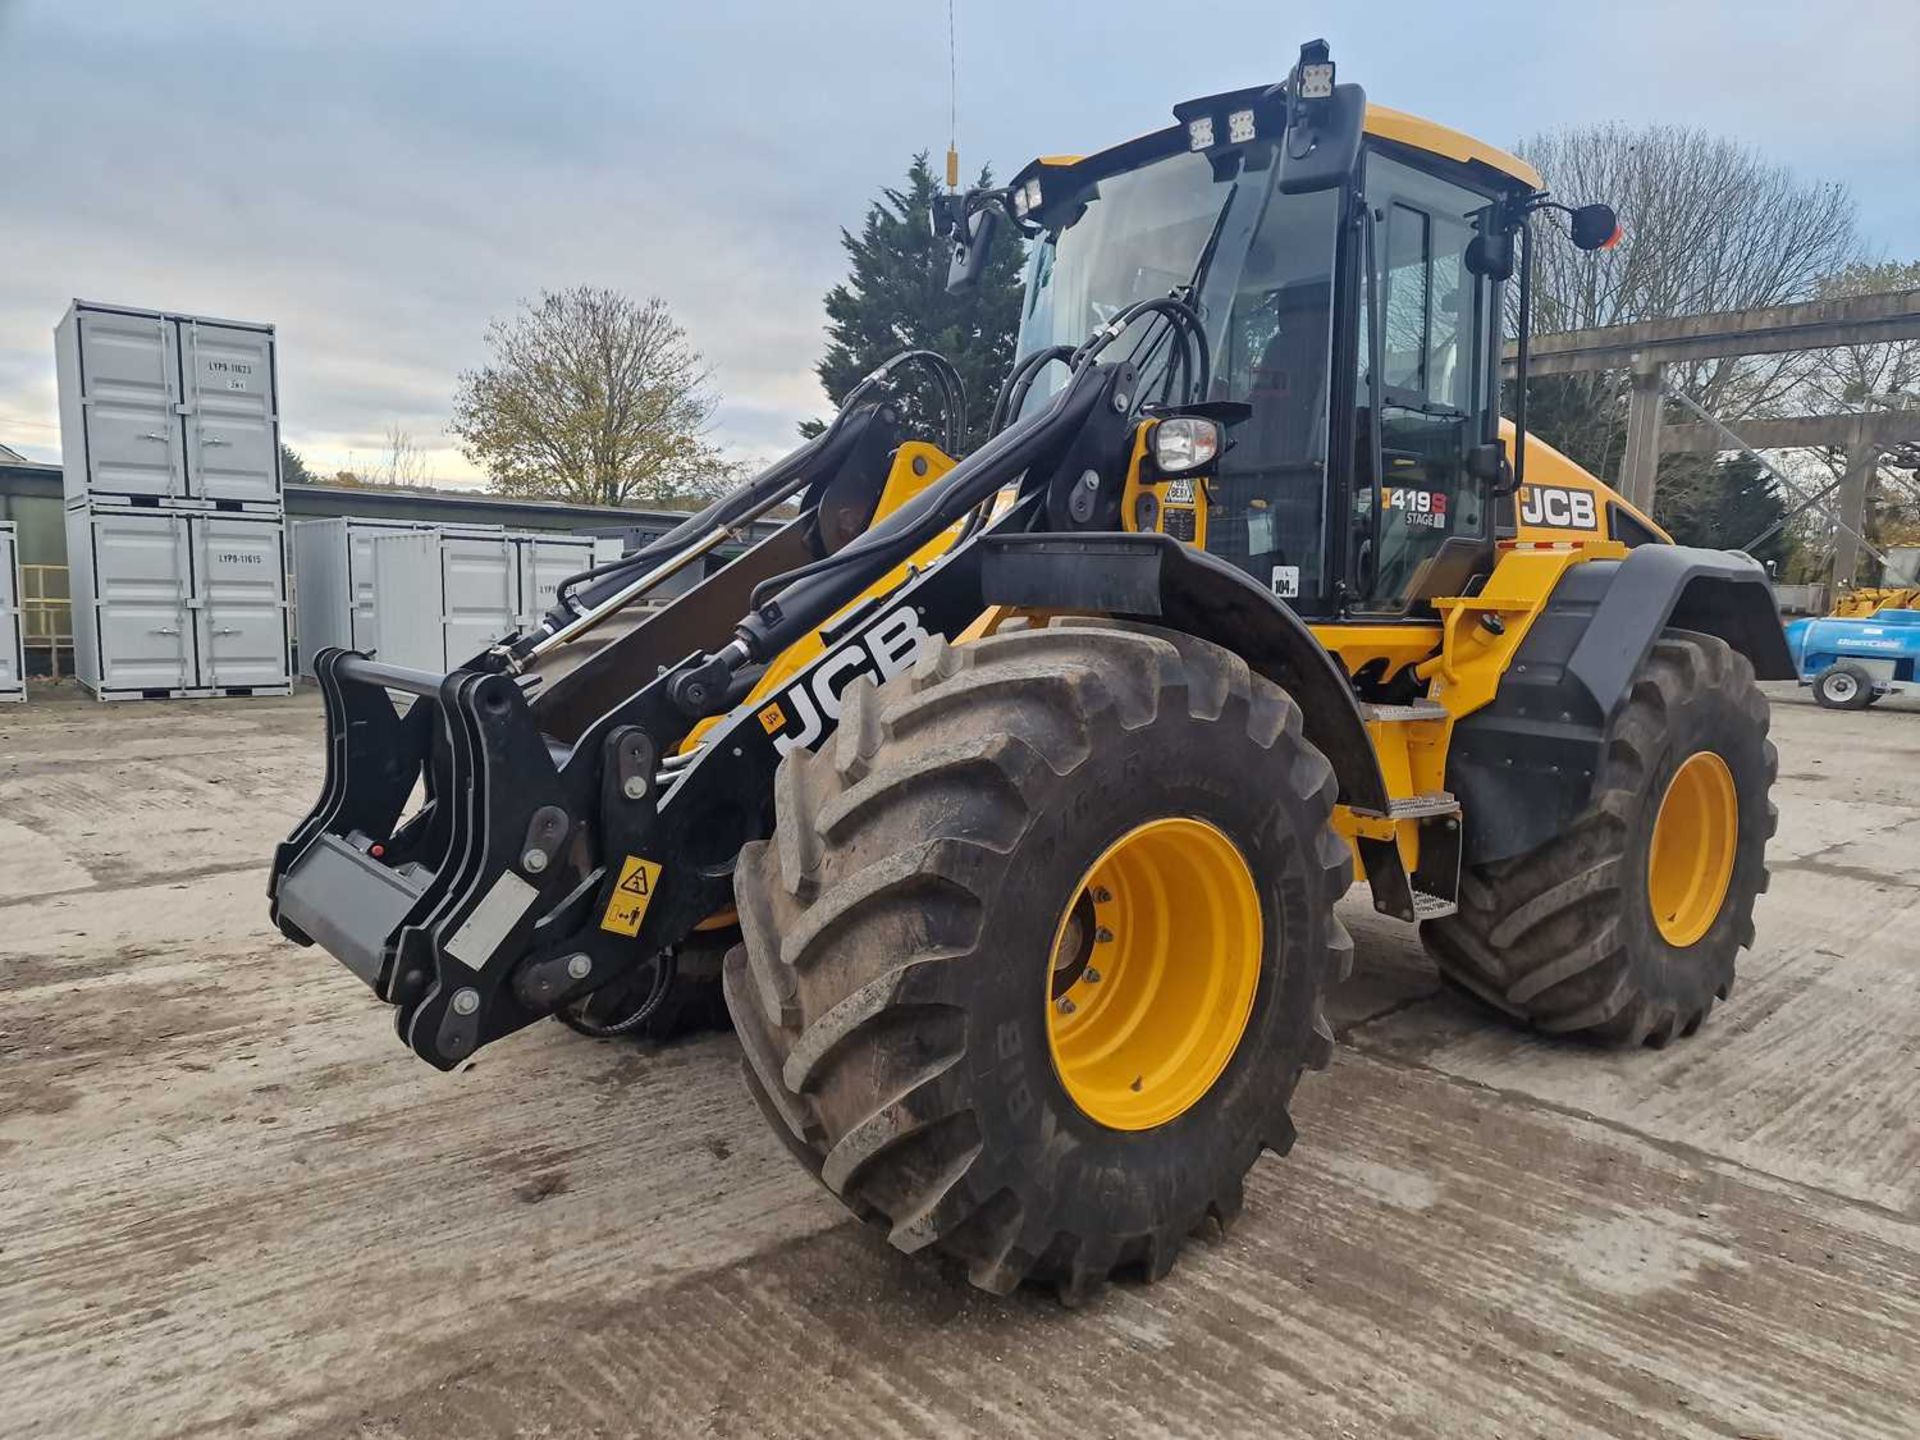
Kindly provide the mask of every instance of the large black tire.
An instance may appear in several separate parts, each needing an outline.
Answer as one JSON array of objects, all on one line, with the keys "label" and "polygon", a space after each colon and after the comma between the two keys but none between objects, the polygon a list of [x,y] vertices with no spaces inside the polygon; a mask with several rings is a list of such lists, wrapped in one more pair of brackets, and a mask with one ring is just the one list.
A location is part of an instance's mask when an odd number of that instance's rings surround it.
[{"label": "large black tire", "polygon": [[1822,707],[1861,711],[1871,705],[1877,697],[1874,678],[1862,667],[1845,662],[1837,662],[1821,672],[1812,683],[1814,698]]},{"label": "large black tire", "polygon": [[[1716,999],[1727,999],[1734,982],[1736,953],[1754,942],[1753,907],[1768,882],[1763,853],[1777,819],[1768,795],[1777,771],[1776,751],[1768,739],[1769,709],[1748,661],[1716,637],[1669,629],[1655,642],[1607,736],[1603,766],[1590,807],[1561,835],[1523,856],[1470,869],[1462,875],[1459,913],[1422,926],[1423,939],[1442,974],[1499,1009],[1548,1033],[1578,1034],[1606,1044],[1659,1046],[1698,1029]],[[1682,763],[1701,750],[1718,755],[1730,772],[1738,805],[1732,873],[1707,933],[1683,948],[1666,943],[1653,913],[1648,876],[1653,826],[1669,782]]]},{"label": "large black tire", "polygon": [[[1352,946],[1332,908],[1350,881],[1350,854],[1328,825],[1336,787],[1328,761],[1303,738],[1297,706],[1230,653],[1182,635],[1068,622],[933,650],[881,689],[861,680],[846,693],[840,731],[817,753],[789,754],[777,775],[775,838],[743,850],[735,880],[745,945],[728,956],[724,982],[752,1089],[778,1132],[824,1184],[905,1252],[928,1250],[960,1262],[974,1285],[1002,1295],[1029,1278],[1078,1303],[1118,1271],[1159,1278],[1194,1229],[1238,1213],[1244,1175],[1265,1148],[1284,1153],[1295,1137],[1287,1106],[1303,1069],[1328,1063],[1334,1041],[1320,1011],[1324,986],[1350,969]],[[1089,865],[1117,835],[1167,815],[1207,820],[1238,846],[1259,896],[1264,948],[1244,1033],[1217,1078],[1186,1111],[1152,1129],[1112,1130],[1083,1114],[1057,1076],[1049,1045],[1047,980],[1056,928]]]}]

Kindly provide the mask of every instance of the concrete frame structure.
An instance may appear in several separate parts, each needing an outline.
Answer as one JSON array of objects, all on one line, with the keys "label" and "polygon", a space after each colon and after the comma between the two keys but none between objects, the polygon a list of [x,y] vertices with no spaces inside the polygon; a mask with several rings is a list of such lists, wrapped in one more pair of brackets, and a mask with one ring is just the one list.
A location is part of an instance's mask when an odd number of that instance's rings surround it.
[{"label": "concrete frame structure", "polygon": [[[1615,369],[1630,371],[1628,431],[1619,487],[1631,502],[1650,512],[1656,495],[1659,460],[1662,453],[1712,453],[1728,448],[1723,437],[1707,425],[1663,426],[1667,365],[1749,355],[1772,354],[1920,339],[1920,289],[1686,317],[1533,337],[1529,373],[1536,377]],[[1858,561],[1868,484],[1886,449],[1920,442],[1920,414],[1898,411],[1857,413],[1746,422],[1740,438],[1752,449],[1833,446],[1845,450],[1849,463],[1841,485],[1833,577],[1850,581]],[[1508,377],[1514,373],[1516,350],[1509,344],[1502,369]]]}]

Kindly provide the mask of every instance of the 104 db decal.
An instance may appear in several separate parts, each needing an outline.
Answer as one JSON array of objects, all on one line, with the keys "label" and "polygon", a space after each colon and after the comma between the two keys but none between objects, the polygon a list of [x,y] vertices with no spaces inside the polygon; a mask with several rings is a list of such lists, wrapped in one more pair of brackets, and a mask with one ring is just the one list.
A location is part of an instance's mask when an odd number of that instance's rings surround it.
[{"label": "104 db decal", "polygon": [[756,713],[763,729],[773,737],[774,750],[783,757],[797,747],[812,748],[841,716],[841,693],[857,678],[865,674],[880,683],[907,670],[931,637],[921,624],[918,611],[909,603],[889,612],[852,640],[817,663],[806,677],[794,683]]}]

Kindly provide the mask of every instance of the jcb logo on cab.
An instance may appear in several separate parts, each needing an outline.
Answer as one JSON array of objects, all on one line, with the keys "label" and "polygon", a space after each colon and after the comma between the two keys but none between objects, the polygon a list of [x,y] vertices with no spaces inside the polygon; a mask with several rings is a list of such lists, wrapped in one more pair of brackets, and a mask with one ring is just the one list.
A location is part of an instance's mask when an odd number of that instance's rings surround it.
[{"label": "jcb logo on cab", "polygon": [[1523,524],[1553,528],[1598,530],[1598,519],[1594,492],[1548,486],[1525,486],[1519,492],[1519,516]]}]

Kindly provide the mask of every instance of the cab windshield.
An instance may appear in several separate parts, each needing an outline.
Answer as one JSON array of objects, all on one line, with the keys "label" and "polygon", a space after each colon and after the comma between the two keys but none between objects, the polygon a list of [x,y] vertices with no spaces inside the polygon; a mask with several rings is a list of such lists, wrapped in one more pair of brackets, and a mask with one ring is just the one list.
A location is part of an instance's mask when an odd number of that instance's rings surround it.
[{"label": "cab windshield", "polygon": [[[1132,304],[1190,284],[1209,239],[1235,188],[1233,182],[1217,183],[1205,155],[1184,152],[1102,180],[1077,217],[1056,234],[1036,245],[1028,262],[1019,354],[1057,345],[1078,346],[1095,329]],[[1059,386],[1063,377],[1057,369],[1041,378],[1036,391]]]},{"label": "cab windshield", "polygon": [[[1147,322],[1134,327],[1131,351],[1143,399],[1238,401],[1251,407],[1208,486],[1206,547],[1306,614],[1408,615],[1430,595],[1451,593],[1491,539],[1491,517],[1485,485],[1467,472],[1468,451],[1494,435],[1498,295],[1465,264],[1470,240],[1494,223],[1494,197],[1391,155],[1369,151],[1363,165],[1366,230],[1354,262],[1367,269],[1337,326],[1335,312],[1344,190],[1282,195],[1257,156],[1220,174],[1204,155],[1180,153],[1101,180],[1075,216],[1036,245],[1029,261],[1019,352],[1079,343],[1131,303],[1179,290],[1200,314],[1214,362],[1207,396],[1174,395],[1185,372],[1171,364],[1171,325]],[[1025,402],[1030,411],[1065,380],[1063,367],[1049,366]]]},{"label": "cab windshield", "polygon": [[[1037,244],[1029,261],[1020,354],[1059,344],[1075,345],[1129,304],[1187,286],[1207,332],[1214,364],[1210,399],[1250,402],[1254,417],[1239,427],[1212,486],[1207,548],[1303,609],[1318,609],[1333,592],[1327,568],[1328,410],[1338,191],[1286,197],[1275,192],[1271,168],[1244,168],[1220,179],[1204,154],[1181,153],[1103,180],[1077,219]],[[1168,326],[1141,324],[1131,357],[1142,367],[1142,394],[1150,396],[1167,368]],[[1062,366],[1044,370],[1026,404],[1029,411],[1065,379]]]}]

